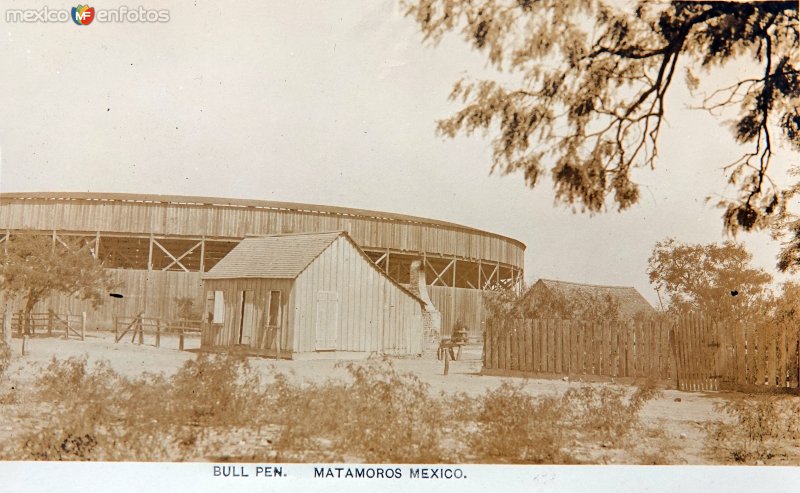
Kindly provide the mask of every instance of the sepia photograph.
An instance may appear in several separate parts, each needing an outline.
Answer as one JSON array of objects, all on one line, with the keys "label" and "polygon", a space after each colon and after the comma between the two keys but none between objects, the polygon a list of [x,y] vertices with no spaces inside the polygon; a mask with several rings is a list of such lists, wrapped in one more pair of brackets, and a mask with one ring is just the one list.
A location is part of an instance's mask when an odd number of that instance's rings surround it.
[{"label": "sepia photograph", "polygon": [[5,0],[0,8],[0,314],[0,481],[14,491],[236,491],[375,490],[637,491],[795,489],[800,480],[800,12],[799,1],[495,0],[165,1],[91,3]]}]

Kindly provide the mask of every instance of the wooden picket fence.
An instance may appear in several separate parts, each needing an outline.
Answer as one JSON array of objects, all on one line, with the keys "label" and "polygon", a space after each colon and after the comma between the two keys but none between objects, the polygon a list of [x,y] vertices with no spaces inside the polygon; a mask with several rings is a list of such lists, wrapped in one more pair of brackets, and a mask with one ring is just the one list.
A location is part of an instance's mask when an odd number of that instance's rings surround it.
[{"label": "wooden picket fence", "polygon": [[691,315],[676,322],[658,321],[624,324],[606,324],[564,320],[518,320],[506,321],[488,320],[484,343],[484,370],[490,373],[515,374],[595,375],[609,377],[632,377],[674,381],[676,388],[683,390],[717,390],[721,388],[740,388],[747,385],[798,388],[800,351],[797,327],[764,326],[760,327],[717,322],[698,315]]},{"label": "wooden picket fence", "polygon": [[503,325],[489,319],[484,343],[484,368],[488,370],[501,370],[531,373],[551,373],[569,375],[593,375],[615,377],[669,378],[672,372],[669,339],[669,327],[656,323],[642,324],[635,326],[590,323],[565,320],[519,320]]},{"label": "wooden picket fence", "polygon": [[697,391],[708,390],[719,390],[721,382],[723,364],[720,337],[725,328],[715,322],[700,316],[691,316],[682,318],[678,323],[669,324],[671,351],[674,362],[676,387],[681,390]]},{"label": "wooden picket fence", "polygon": [[746,325],[732,328],[720,332],[722,380],[733,386],[744,386],[757,385],[798,388],[800,377],[800,340],[798,336],[799,328],[794,326],[780,326],[772,325],[758,326]]}]

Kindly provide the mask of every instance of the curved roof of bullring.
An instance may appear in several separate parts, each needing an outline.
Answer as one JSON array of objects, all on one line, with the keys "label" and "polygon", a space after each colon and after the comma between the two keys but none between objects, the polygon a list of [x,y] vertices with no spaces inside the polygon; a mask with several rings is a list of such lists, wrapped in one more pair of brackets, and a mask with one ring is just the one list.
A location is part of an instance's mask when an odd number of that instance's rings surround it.
[{"label": "curved roof of bullring", "polygon": [[198,205],[209,206],[255,208],[339,215],[434,225],[461,230],[502,239],[524,250],[526,246],[520,241],[510,237],[455,223],[416,216],[363,209],[335,206],[277,201],[196,196],[164,195],[82,192],[0,192],[0,200],[8,199],[23,200],[62,200],[141,203],[146,204]]}]

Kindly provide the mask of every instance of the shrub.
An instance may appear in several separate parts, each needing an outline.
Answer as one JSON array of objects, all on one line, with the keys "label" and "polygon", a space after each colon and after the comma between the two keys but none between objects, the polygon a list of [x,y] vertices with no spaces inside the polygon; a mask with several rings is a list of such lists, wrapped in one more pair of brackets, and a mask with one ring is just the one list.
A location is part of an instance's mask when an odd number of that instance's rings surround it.
[{"label": "shrub", "polygon": [[729,416],[730,420],[716,422],[710,425],[706,446],[713,455],[721,455],[724,459],[745,463],[761,460],[767,460],[786,454],[784,448],[785,444],[794,443],[796,447],[800,438],[800,403],[790,398],[775,396],[749,396],[715,404],[715,409]]},{"label": "shrub", "polygon": [[512,384],[504,381],[498,389],[490,390],[482,397],[477,421],[479,426],[478,430],[470,435],[469,442],[479,461],[528,464],[571,463],[575,460],[563,451],[565,443],[561,420],[564,410],[562,401],[554,397],[546,397],[537,401],[523,389],[523,384]]},{"label": "shrub", "polygon": [[5,374],[11,363],[11,351],[9,347],[4,340],[0,339],[0,379]]},{"label": "shrub", "polygon": [[171,378],[149,373],[133,380],[120,376],[104,361],[89,367],[86,356],[59,361],[54,359],[36,380],[37,394],[50,407],[47,421],[40,427],[22,435],[16,447],[4,453],[10,458],[28,460],[181,460],[205,457],[221,444],[210,439],[213,430],[249,424],[261,409],[264,399],[258,377],[252,372],[244,359],[229,356],[219,357],[201,355],[194,361],[189,361]]},{"label": "shrub", "polygon": [[359,445],[366,453],[367,460],[376,459],[391,462],[437,462],[442,460],[443,452],[440,448],[441,427],[443,419],[440,403],[431,396],[428,385],[411,373],[400,373],[386,360],[377,363],[373,362],[366,365],[349,364],[345,365],[354,380],[348,387],[348,393],[354,396],[354,401],[348,409],[348,420],[342,429],[345,433],[345,441],[352,446]]},{"label": "shrub", "polygon": [[522,385],[507,383],[476,398],[463,394],[433,396],[427,384],[414,374],[399,372],[387,358],[342,364],[350,379],[301,384],[278,372],[266,384],[242,357],[201,355],[185,363],[174,376],[146,374],[136,378],[124,378],[104,362],[89,365],[86,357],[52,361],[36,380],[37,414],[46,418],[29,420],[29,430],[20,434],[2,450],[2,458],[20,460],[158,460],[321,461],[427,463],[462,461],[521,463],[576,463],[566,448],[576,438],[617,440],[637,427],[640,408],[656,392],[647,389],[635,391],[629,398],[622,389],[582,387],[557,397],[534,398]]},{"label": "shrub", "polygon": [[430,395],[428,385],[412,374],[399,372],[386,358],[359,363],[348,363],[343,365],[351,376],[353,382],[328,381],[322,384],[310,384],[301,387],[290,384],[285,377],[278,375],[268,391],[276,397],[273,411],[283,429],[277,444],[278,449],[285,453],[319,447],[321,438],[336,454],[350,454],[368,462],[440,462],[445,455],[441,447],[443,413],[439,401]]},{"label": "shrub", "polygon": [[178,297],[174,299],[176,307],[176,315],[179,320],[184,320],[195,321],[203,318],[203,314],[201,308],[197,307],[195,303],[196,300],[190,297]]},{"label": "shrub", "polygon": [[238,426],[253,423],[263,412],[265,398],[260,377],[253,371],[245,357],[238,355],[214,355],[201,354],[194,360],[187,361],[170,381],[169,389],[170,395],[166,412],[171,414],[170,420],[175,423],[209,426]]},{"label": "shrub", "polygon": [[627,436],[629,432],[640,426],[639,413],[646,402],[657,396],[660,392],[651,386],[637,388],[628,399],[626,389],[605,386],[596,388],[586,386],[575,389],[569,389],[562,398],[565,411],[565,419],[571,422],[577,429],[602,442],[617,445]]},{"label": "shrub", "polygon": [[95,455],[97,450],[109,446],[102,442],[110,436],[104,426],[115,419],[115,394],[119,377],[105,362],[96,363],[94,368],[89,368],[85,356],[59,361],[53,358],[48,366],[37,379],[35,384],[38,395],[52,407],[44,426],[21,436],[20,459],[51,460],[91,460]]},{"label": "shrub", "polygon": [[524,382],[516,384],[505,382],[498,388],[487,392],[479,401],[479,411],[477,417],[478,429],[470,435],[469,442],[479,461],[537,464],[574,463],[579,461],[566,450],[573,441],[600,441],[605,446],[622,443],[631,431],[640,427],[639,413],[643,405],[659,393],[652,387],[639,388],[628,398],[626,389],[606,387],[595,388],[588,386],[571,389],[559,397],[534,398],[524,390]]}]

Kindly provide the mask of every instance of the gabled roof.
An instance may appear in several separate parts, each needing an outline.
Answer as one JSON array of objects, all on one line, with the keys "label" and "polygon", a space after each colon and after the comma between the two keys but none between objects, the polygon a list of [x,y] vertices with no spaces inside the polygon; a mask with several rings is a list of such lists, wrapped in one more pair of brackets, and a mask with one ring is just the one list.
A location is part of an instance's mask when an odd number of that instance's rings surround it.
[{"label": "gabled roof", "polygon": [[295,279],[339,237],[344,237],[365,261],[370,266],[401,290],[423,305],[424,301],[410,290],[397,282],[376,266],[372,261],[344,230],[335,232],[312,233],[280,234],[245,238],[224,257],[210,270],[202,276],[202,280],[255,278],[260,279]]},{"label": "gabled roof", "polygon": [[347,233],[340,231],[335,232],[315,233],[285,234],[245,238],[224,257],[210,270],[203,275],[203,279],[267,278],[280,279],[295,279],[326,249],[338,238]]},{"label": "gabled roof", "polygon": [[568,298],[582,295],[609,296],[616,300],[619,305],[620,315],[624,318],[633,318],[637,313],[652,314],[657,311],[650,304],[634,287],[626,286],[614,286],[585,284],[545,279],[539,279],[536,284],[540,283],[552,292],[560,294]]}]

